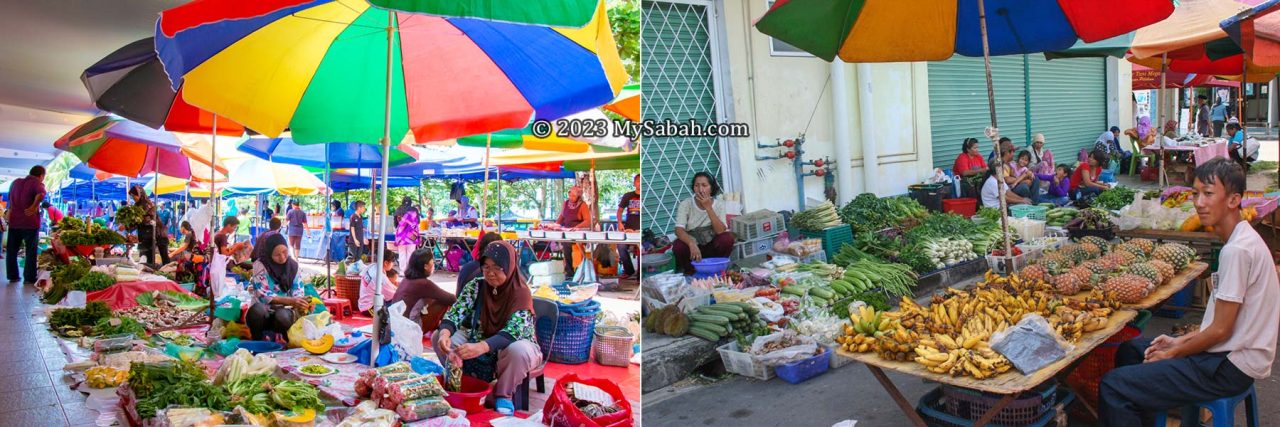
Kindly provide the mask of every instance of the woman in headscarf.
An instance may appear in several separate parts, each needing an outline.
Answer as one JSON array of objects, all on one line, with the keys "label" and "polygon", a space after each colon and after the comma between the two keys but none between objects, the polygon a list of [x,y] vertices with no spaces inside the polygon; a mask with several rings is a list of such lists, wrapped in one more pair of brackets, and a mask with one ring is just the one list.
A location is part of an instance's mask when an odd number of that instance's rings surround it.
[{"label": "woman in headscarf", "polygon": [[169,242],[166,232],[158,228],[158,218],[155,204],[148,198],[140,185],[135,185],[130,188],[128,193],[135,206],[142,209],[144,214],[142,223],[137,226],[136,230],[139,243],[138,247],[140,255],[150,264],[154,264],[158,254],[162,265],[170,263],[169,250]]},{"label": "woman in headscarf", "polygon": [[402,202],[393,213],[393,221],[398,224],[403,216],[406,212],[414,207],[412,200],[410,196],[405,196],[402,198]]},{"label": "woman in headscarf", "polygon": [[511,398],[515,390],[536,366],[540,365],[543,357],[536,341],[535,318],[531,291],[518,272],[517,252],[511,244],[499,240],[486,247],[482,257],[481,275],[465,285],[457,301],[445,315],[440,327],[433,336],[433,347],[441,360],[454,367],[461,363],[465,374],[487,381],[497,380],[494,389],[495,407],[500,414],[510,415],[515,412]]},{"label": "woman in headscarf", "polygon": [[449,219],[447,223],[449,227],[462,227],[476,223],[479,216],[475,208],[470,204],[468,196],[461,196],[458,200],[458,208],[449,213]]},{"label": "woman in headscarf", "polygon": [[263,340],[265,331],[271,331],[285,335],[296,319],[311,313],[311,300],[306,295],[298,274],[300,265],[289,256],[289,247],[284,236],[276,234],[269,237],[265,243],[267,256],[254,261],[252,285],[255,298],[254,303],[246,314],[246,322],[254,340]]}]

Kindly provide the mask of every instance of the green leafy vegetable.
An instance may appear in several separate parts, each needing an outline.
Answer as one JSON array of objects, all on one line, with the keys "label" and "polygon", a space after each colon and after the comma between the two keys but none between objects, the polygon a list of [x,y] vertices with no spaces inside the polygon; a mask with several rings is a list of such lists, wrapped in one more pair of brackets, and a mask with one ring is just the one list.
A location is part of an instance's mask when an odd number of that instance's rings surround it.
[{"label": "green leafy vegetable", "polygon": [[1118,210],[1132,203],[1138,191],[1126,187],[1118,186],[1103,191],[1097,196],[1093,202],[1094,206],[1110,210]]},{"label": "green leafy vegetable", "polygon": [[307,383],[299,381],[283,381],[272,388],[270,395],[273,402],[281,408],[297,411],[310,408],[319,411],[324,411],[324,406],[319,397],[319,393],[317,388]]},{"label": "green leafy vegetable", "polygon": [[76,328],[86,326],[94,326],[98,321],[111,315],[111,310],[105,302],[99,301],[88,302],[84,308],[64,308],[56,309],[50,314],[49,321],[50,326],[56,330],[68,327]]},{"label": "green leafy vegetable", "polygon": [[90,271],[71,284],[70,289],[91,292],[105,289],[115,283],[115,279],[110,275],[103,273],[94,271]]},{"label": "green leafy vegetable", "polygon": [[132,363],[128,383],[138,400],[136,407],[139,416],[144,419],[154,417],[157,411],[172,405],[209,408],[215,411],[224,411],[232,409],[229,405],[229,397],[225,389],[209,381],[202,368],[197,365],[186,362],[175,361],[148,364],[137,362]]},{"label": "green leafy vegetable", "polygon": [[94,327],[94,335],[107,336],[121,334],[133,334],[140,336],[145,335],[145,326],[131,318],[122,316],[120,317],[109,317],[98,320]]},{"label": "green leafy vegetable", "polygon": [[133,230],[144,222],[145,212],[142,208],[135,205],[121,207],[116,213],[115,222],[127,230]]}]

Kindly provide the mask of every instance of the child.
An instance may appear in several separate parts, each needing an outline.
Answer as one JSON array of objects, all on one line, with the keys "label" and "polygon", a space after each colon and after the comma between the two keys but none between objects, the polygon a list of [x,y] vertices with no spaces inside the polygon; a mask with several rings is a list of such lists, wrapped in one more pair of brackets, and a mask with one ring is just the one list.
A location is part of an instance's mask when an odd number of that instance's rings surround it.
[{"label": "child", "polygon": [[1070,167],[1066,164],[1058,164],[1055,169],[1054,174],[1036,174],[1040,180],[1050,183],[1048,190],[1049,199],[1048,201],[1059,207],[1067,205],[1070,201],[1070,181],[1068,177],[1070,173]]},{"label": "child", "polygon": [[1038,203],[1041,179],[1028,168],[1031,160],[1031,156],[1029,151],[1024,150],[1018,153],[1015,163],[1010,165],[1011,175],[1015,180],[1012,184],[1013,192],[1023,197],[1028,199],[1034,204]]},{"label": "child", "polygon": [[392,269],[385,272],[386,276],[389,281],[398,288],[400,282],[398,270]]}]

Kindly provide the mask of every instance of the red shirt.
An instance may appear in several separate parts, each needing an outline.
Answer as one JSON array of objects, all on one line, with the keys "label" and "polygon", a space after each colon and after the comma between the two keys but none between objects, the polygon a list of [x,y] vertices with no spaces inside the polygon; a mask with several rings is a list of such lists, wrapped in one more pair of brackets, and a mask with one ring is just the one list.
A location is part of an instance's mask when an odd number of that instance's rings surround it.
[{"label": "red shirt", "polygon": [[1084,174],[1088,173],[1095,181],[1097,177],[1092,169],[1087,162],[1080,164],[1073,173],[1070,178],[1070,190],[1073,191],[1077,190],[1080,186],[1084,179]]},{"label": "red shirt", "polygon": [[51,205],[45,210],[48,214],[50,219],[51,225],[57,225],[63,218],[65,215],[55,206]]},{"label": "red shirt", "polygon": [[954,175],[961,175],[968,171],[973,169],[984,170],[988,167],[984,158],[980,155],[973,155],[966,153],[961,153],[956,160],[952,170]]}]

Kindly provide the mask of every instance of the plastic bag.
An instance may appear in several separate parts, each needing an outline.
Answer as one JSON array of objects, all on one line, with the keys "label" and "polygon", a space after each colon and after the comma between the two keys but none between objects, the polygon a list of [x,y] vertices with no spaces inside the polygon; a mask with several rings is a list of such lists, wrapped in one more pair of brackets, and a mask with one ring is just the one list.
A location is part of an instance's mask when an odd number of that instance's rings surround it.
[{"label": "plastic bag", "polygon": [[392,332],[392,345],[397,348],[405,355],[417,355],[422,354],[424,350],[422,342],[423,332],[420,324],[409,319],[403,316],[405,309],[405,302],[399,301],[388,307],[389,321],[389,327]]},{"label": "plastic bag", "polygon": [[[793,362],[811,357],[818,351],[818,344],[814,339],[806,336],[798,335],[793,331],[783,331],[756,338],[750,351],[761,362],[771,366],[775,366]],[[789,341],[797,344],[774,350],[769,350],[767,346],[772,343],[779,343]]]},{"label": "plastic bag", "polygon": [[226,283],[227,266],[229,258],[223,254],[215,252],[212,256],[208,269],[210,282],[212,285],[212,291],[215,299],[228,295],[232,295],[234,292]]},{"label": "plastic bag", "polygon": [[[341,327],[330,323],[331,314],[327,312],[323,312],[318,314],[307,315],[298,320],[287,330],[288,344],[289,348],[296,348],[301,346],[303,340],[316,339],[332,331],[334,326],[338,327],[335,339],[344,335],[341,331]],[[309,327],[311,334],[306,333]]]},{"label": "plastic bag", "polygon": [[765,320],[770,323],[776,322],[786,315],[784,307],[776,302],[765,297],[755,297],[752,301],[761,307],[757,316]]},{"label": "plastic bag", "polygon": [[1069,344],[1061,342],[1060,338],[1043,317],[1035,314],[1028,314],[1012,327],[992,335],[991,346],[994,350],[1005,356],[1022,374],[1029,375],[1050,364],[1064,357],[1071,348]]},{"label": "plastic bag", "polygon": [[[554,427],[629,427],[633,425],[631,405],[616,383],[607,379],[579,378],[576,374],[570,373],[556,381],[543,409],[542,423]],[[589,417],[579,408],[566,390],[566,386],[574,383],[587,385],[600,389],[609,395],[620,409],[618,412],[607,414],[594,418]]]}]

